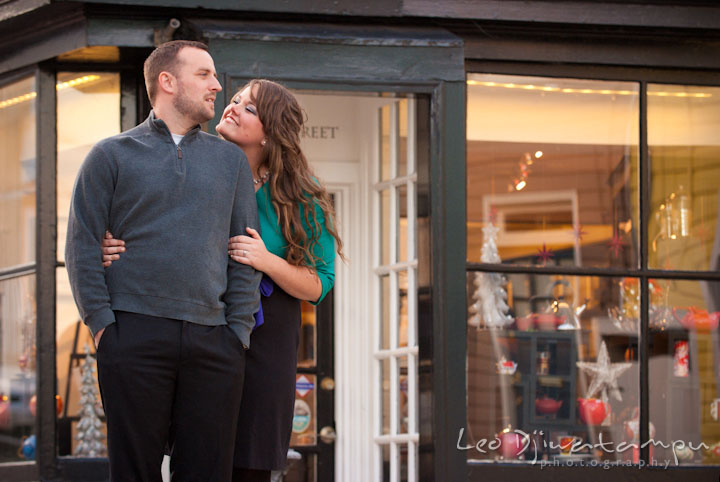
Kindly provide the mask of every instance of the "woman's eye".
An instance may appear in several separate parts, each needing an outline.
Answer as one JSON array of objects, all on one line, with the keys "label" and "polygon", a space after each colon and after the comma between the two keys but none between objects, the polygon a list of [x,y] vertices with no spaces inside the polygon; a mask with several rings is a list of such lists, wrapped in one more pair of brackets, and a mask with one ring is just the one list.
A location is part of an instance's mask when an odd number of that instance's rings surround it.
[{"label": "woman's eye", "polygon": [[249,112],[254,115],[256,114],[255,109],[249,106],[248,107],[247,105],[246,110]]},{"label": "woman's eye", "polygon": [[239,104],[239,99],[235,98],[233,98],[231,102],[235,104]]}]

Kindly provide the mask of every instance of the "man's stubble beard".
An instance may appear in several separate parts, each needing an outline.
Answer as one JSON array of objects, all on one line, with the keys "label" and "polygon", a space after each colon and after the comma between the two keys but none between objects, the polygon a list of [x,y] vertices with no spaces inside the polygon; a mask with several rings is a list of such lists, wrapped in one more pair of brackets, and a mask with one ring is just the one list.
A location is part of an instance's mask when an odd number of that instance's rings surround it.
[{"label": "man's stubble beard", "polygon": [[178,79],[178,94],[174,97],[173,104],[174,107],[177,112],[191,120],[195,123],[200,124],[208,121],[213,118],[214,112],[210,115],[205,111],[204,100],[203,100],[201,105],[198,105],[189,98],[186,93],[182,83]]}]

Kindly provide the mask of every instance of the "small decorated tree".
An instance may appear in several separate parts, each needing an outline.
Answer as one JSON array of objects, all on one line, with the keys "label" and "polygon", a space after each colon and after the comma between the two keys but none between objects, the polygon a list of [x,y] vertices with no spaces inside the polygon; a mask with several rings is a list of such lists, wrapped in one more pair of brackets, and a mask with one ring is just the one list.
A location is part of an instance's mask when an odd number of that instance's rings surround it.
[{"label": "small decorated tree", "polygon": [[[512,323],[513,319],[508,313],[507,294],[505,289],[506,279],[502,274],[496,273],[476,272],[474,276],[474,284],[476,288],[473,294],[473,303],[470,307],[471,316],[468,320],[469,325],[479,327],[483,324],[488,328],[502,328]],[[485,263],[500,263],[501,259],[498,253],[497,242],[497,234],[499,229],[490,222],[483,229],[484,238],[481,254],[481,261]]]},{"label": "small decorated tree", "polygon": [[99,417],[103,413],[98,404],[98,392],[95,381],[95,375],[96,370],[95,359],[90,353],[90,348],[86,343],[84,352],[86,356],[81,369],[81,378],[80,421],[78,422],[76,439],[78,443],[74,451],[75,456],[98,457],[106,455],[105,436],[101,429],[102,423]]}]

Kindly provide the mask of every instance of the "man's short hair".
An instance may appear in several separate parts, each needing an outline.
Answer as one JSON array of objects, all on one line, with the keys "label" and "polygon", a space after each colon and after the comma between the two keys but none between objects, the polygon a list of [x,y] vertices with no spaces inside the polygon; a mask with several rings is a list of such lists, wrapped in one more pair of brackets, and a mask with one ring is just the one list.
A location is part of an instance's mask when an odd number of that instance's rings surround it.
[{"label": "man's short hair", "polygon": [[178,69],[178,62],[177,57],[179,52],[184,48],[194,48],[209,51],[207,45],[201,42],[184,40],[175,40],[160,45],[151,53],[145,61],[143,69],[146,87],[151,105],[154,106],[157,90],[157,85],[158,77],[161,72],[165,71],[177,76]]}]

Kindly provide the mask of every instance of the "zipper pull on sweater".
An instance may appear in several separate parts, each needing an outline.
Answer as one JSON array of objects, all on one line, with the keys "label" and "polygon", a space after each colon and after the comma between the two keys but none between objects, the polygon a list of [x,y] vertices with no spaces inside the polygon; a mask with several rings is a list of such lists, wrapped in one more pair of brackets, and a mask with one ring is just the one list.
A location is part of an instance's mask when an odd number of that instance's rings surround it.
[{"label": "zipper pull on sweater", "polygon": [[177,146],[177,153],[178,159],[182,159],[183,157],[182,152],[182,148],[181,150],[180,146]]}]

